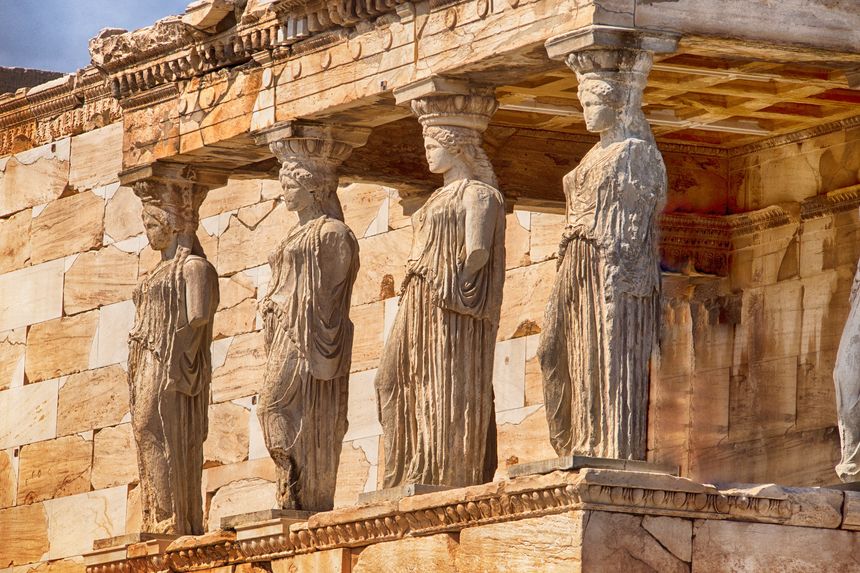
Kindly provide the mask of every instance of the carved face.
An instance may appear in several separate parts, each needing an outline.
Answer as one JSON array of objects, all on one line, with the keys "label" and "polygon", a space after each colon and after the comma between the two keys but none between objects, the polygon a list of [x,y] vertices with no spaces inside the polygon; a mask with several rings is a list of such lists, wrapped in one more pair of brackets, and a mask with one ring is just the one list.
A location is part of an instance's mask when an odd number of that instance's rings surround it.
[{"label": "carved face", "polygon": [[308,189],[296,179],[292,173],[282,169],[279,178],[283,191],[283,195],[286,208],[292,211],[299,211],[311,205],[314,201],[314,197]]},{"label": "carved face", "polygon": [[162,210],[155,207],[145,206],[143,210],[143,220],[145,232],[151,247],[155,250],[163,250],[169,247],[176,234],[175,230],[170,227],[167,214]]},{"label": "carved face", "polygon": [[429,169],[432,173],[443,174],[450,170],[453,165],[455,156],[450,151],[446,149],[437,141],[431,137],[425,137],[424,140],[426,156]]},{"label": "carved face", "polygon": [[618,121],[618,111],[607,102],[608,98],[597,95],[588,90],[580,90],[580,100],[583,107],[583,113],[587,130],[594,133],[599,133],[607,130],[615,126]]}]

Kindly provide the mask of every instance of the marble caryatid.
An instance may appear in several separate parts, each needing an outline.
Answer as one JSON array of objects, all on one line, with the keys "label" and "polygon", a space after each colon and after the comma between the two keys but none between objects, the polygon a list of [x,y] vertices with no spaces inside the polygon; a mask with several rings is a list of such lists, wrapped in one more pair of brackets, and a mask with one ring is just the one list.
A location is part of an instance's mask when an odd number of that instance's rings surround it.
[{"label": "marble caryatid", "polygon": [[353,325],[349,316],[351,293],[359,266],[359,249],[357,239],[343,221],[343,213],[336,193],[338,184],[337,165],[351,152],[351,145],[330,139],[290,137],[271,142],[270,147],[281,163],[280,176],[286,207],[298,214],[298,222],[269,258],[272,274],[268,291],[260,303],[268,358],[257,410],[266,446],[277,467],[277,501],[282,509],[321,511],[332,509],[342,441],[347,429],[348,382],[353,342]]},{"label": "marble caryatid", "polygon": [[137,448],[142,510],[142,531],[155,533],[186,534],[203,534],[203,503],[201,489],[203,462],[203,444],[207,434],[211,370],[212,320],[219,301],[218,277],[214,267],[207,260],[196,235],[199,208],[207,189],[196,183],[193,168],[170,165],[157,176],[139,179],[131,183],[136,194],[142,199],[144,228],[151,248],[161,253],[161,259],[136,288],[133,296],[136,312],[134,325],[129,336],[128,372],[132,426]]},{"label": "marble caryatid", "polygon": [[559,248],[558,271],[546,312],[538,352],[543,375],[546,410],[552,444],[558,455],[578,455],[643,460],[646,454],[649,362],[658,333],[661,280],[659,264],[657,219],[666,200],[667,178],[664,163],[641,107],[642,94],[653,57],[650,52],[631,49],[592,49],[569,54],[567,64],[578,74],[578,90],[587,129],[600,135],[600,140],[565,178],[566,224]]},{"label": "marble caryatid", "polygon": [[412,217],[413,243],[397,315],[383,353],[375,381],[380,421],[384,430],[385,488],[414,483],[463,487],[491,480],[497,464],[493,386],[492,381],[495,342],[498,326],[505,268],[505,206],[492,167],[482,146],[482,134],[497,106],[493,95],[475,94],[470,95],[432,95],[413,100],[412,108],[422,125],[429,169],[444,176],[444,186],[436,190]]},{"label": "marble caryatid", "polygon": [[850,309],[837,352],[834,374],[839,435],[841,444],[841,460],[835,469],[838,476],[843,482],[860,482],[860,263],[858,263],[850,296]]}]

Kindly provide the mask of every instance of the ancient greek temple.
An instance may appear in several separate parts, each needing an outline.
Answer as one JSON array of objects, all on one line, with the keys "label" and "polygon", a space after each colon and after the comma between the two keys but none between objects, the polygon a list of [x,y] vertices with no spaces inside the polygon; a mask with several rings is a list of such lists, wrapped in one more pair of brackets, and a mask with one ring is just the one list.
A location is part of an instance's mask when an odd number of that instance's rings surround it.
[{"label": "ancient greek temple", "polygon": [[860,571],[860,3],[849,0],[201,0],[140,30],[104,29],[88,43],[91,64],[70,75],[0,68],[0,179],[0,573],[435,573]]}]

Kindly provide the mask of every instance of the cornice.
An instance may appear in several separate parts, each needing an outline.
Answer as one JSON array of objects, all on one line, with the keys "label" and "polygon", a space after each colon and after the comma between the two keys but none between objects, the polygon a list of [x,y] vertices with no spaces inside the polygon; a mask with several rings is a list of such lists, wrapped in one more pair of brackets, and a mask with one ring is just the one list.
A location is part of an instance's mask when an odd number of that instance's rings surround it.
[{"label": "cornice", "polygon": [[860,113],[858,115],[790,133],[773,137],[727,150],[728,156],[733,158],[802,141],[835,132],[851,129],[860,126]]}]

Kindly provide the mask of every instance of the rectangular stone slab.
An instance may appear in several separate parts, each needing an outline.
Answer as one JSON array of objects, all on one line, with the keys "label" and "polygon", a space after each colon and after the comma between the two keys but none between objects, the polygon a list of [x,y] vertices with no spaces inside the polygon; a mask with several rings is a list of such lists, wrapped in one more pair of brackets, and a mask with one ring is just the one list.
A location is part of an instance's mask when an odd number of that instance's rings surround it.
[{"label": "rectangular stone slab", "polygon": [[119,536],[95,540],[93,543],[93,551],[110,548],[127,546],[135,543],[139,543],[147,541],[173,540],[178,539],[179,535],[162,534],[143,532],[136,532]]},{"label": "rectangular stone slab", "polygon": [[533,474],[546,474],[559,470],[578,470],[586,468],[622,470],[673,475],[678,476],[678,467],[670,464],[660,464],[642,461],[571,455],[552,459],[513,465],[508,470],[509,477],[515,477]]},{"label": "rectangular stone slab", "polygon": [[358,500],[358,504],[368,504],[377,503],[385,501],[396,501],[405,497],[409,497],[453,489],[454,486],[422,484],[407,484],[405,485],[360,494]]}]

